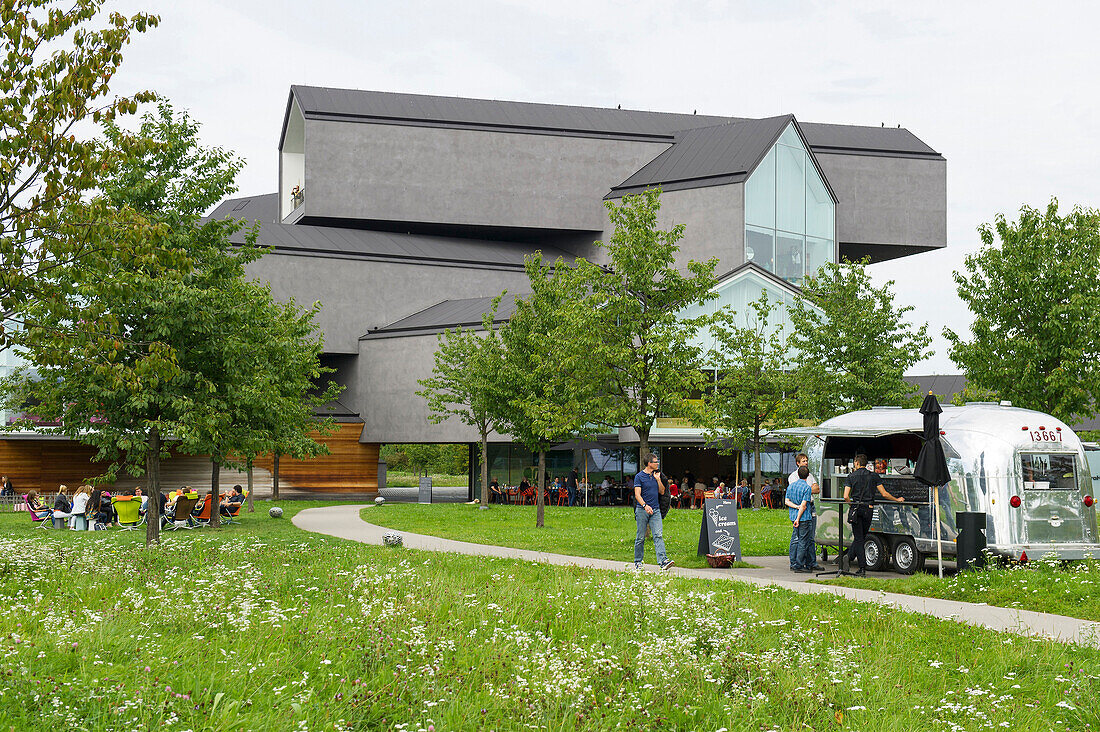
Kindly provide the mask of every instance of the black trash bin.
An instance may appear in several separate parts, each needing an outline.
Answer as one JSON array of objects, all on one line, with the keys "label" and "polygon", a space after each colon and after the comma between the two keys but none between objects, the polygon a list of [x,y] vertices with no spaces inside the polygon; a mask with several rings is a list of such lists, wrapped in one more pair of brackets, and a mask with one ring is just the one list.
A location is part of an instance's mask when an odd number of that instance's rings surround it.
[{"label": "black trash bin", "polygon": [[959,531],[957,541],[957,566],[960,571],[979,569],[985,565],[985,551],[987,544],[987,539],[985,531],[987,514],[983,512],[956,512],[956,525]]}]

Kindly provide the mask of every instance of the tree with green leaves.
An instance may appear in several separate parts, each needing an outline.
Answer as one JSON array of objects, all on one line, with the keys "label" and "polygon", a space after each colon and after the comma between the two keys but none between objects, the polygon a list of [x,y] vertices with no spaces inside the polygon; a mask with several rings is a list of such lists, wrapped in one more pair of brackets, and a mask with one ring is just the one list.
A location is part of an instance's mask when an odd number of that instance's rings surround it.
[{"label": "tree with green leaves", "polygon": [[973,315],[969,338],[946,327],[943,332],[951,345],[951,358],[966,371],[968,385],[993,392],[1019,406],[1046,412],[1070,424],[1093,417],[1100,409],[1100,295],[1096,286],[1100,276],[1100,212],[1077,207],[1062,217],[1056,198],[1042,211],[1024,205],[1016,222],[997,214],[993,224],[980,226],[981,249],[965,258],[965,271],[954,273],[958,293]]},{"label": "tree with green leaves", "polygon": [[704,399],[708,439],[724,445],[721,451],[741,450],[751,445],[754,457],[753,506],[761,506],[761,457],[762,435],[766,430],[784,426],[794,418],[792,397],[797,385],[790,358],[790,346],[782,327],[773,322],[772,314],[778,310],[778,305],[764,295],[749,305],[749,311],[742,316],[728,309],[720,309],[711,327],[716,346],[708,357],[717,374],[715,388],[704,391]]},{"label": "tree with green leaves", "polygon": [[[158,25],[159,17],[139,12],[128,19],[117,12],[102,15],[103,0],[11,0],[0,4],[0,125],[0,313],[10,313],[33,299],[51,296],[49,270],[79,261],[86,253],[108,244],[116,248],[136,248],[149,242],[140,223],[116,218],[110,239],[100,237],[105,200],[78,208],[69,207],[98,186],[104,170],[133,149],[129,143],[120,147],[104,146],[92,138],[77,137],[87,125],[96,125],[136,111],[138,103],[154,100],[152,92],[141,92],[129,97],[109,97],[109,85],[122,62],[122,50],[134,35]],[[0,349],[10,345],[6,332],[0,328]]]},{"label": "tree with green leaves", "polygon": [[[321,449],[304,436],[306,425],[313,426],[308,399],[302,398],[320,372],[317,360],[321,344],[311,337],[313,311],[301,312],[295,305],[274,303],[267,288],[245,280],[244,265],[260,256],[252,229],[244,246],[232,245],[229,237],[242,226],[238,220],[202,220],[202,213],[231,192],[239,161],[223,151],[201,147],[195,122],[162,104],[156,113],[144,116],[139,136],[148,141],[139,154],[116,163],[99,186],[107,203],[97,233],[108,242],[75,262],[52,268],[46,275],[52,296],[32,301],[19,311],[25,326],[11,337],[34,364],[35,372],[22,371],[6,384],[8,400],[34,405],[35,414],[61,421],[56,431],[97,447],[97,459],[111,462],[111,476],[120,465],[149,474],[150,502],[146,542],[159,541],[159,466],[168,439],[186,449],[209,448],[220,461],[232,450],[259,449],[257,445],[304,451]],[[145,221],[149,244],[137,258],[131,250],[108,246],[119,219]],[[94,202],[72,204],[73,216],[83,221]],[[127,133],[108,123],[108,144]],[[247,436],[241,426],[250,420]]]},{"label": "tree with green leaves", "polygon": [[801,296],[787,310],[793,326],[789,338],[799,385],[795,398],[801,418],[819,421],[847,412],[882,405],[908,405],[914,398],[914,387],[903,378],[907,369],[927,357],[930,341],[925,323],[917,327],[907,321],[906,315],[914,309],[910,306],[899,307],[894,303],[893,280],[875,288],[866,270],[870,262],[827,264],[815,275],[806,277]]},{"label": "tree with green leaves", "polygon": [[560,257],[552,267],[544,265],[540,252],[526,258],[525,265],[532,289],[530,294],[516,299],[514,312],[507,324],[499,330],[501,356],[493,396],[487,409],[500,429],[538,455],[536,495],[536,527],[544,526],[544,490],[546,486],[546,451],[562,437],[582,432],[591,421],[597,394],[595,381],[592,377],[590,355],[567,340],[569,334],[577,334],[580,324],[587,322],[583,301],[571,294],[569,273]]},{"label": "tree with green leaves", "polygon": [[333,371],[322,367],[319,361],[322,345],[314,321],[319,305],[306,311],[292,302],[275,302],[267,285],[239,278],[211,295],[213,311],[224,314],[221,325],[224,336],[200,346],[215,391],[207,402],[208,408],[200,427],[180,449],[186,452],[211,456],[211,526],[218,526],[220,468],[244,462],[249,479],[249,511],[252,507],[252,465],[257,455],[279,452],[305,458],[327,453],[327,447],[313,438],[314,433],[328,434],[336,425],[332,419],[319,418],[316,411],[339,396],[344,387],[331,381],[319,389],[324,375]]},{"label": "tree with green leaves", "polygon": [[493,407],[501,398],[499,371],[502,358],[500,339],[494,324],[501,297],[499,297],[494,300],[490,311],[483,315],[482,333],[462,328],[447,331],[439,337],[439,346],[435,354],[432,376],[419,382],[424,388],[416,394],[426,399],[431,412],[430,421],[437,424],[454,417],[478,430],[481,455],[481,508],[489,508],[487,440],[489,433],[498,427]]},{"label": "tree with green leaves", "polygon": [[682,224],[665,231],[657,227],[661,190],[653,189],[606,204],[614,231],[608,242],[595,242],[596,247],[606,252],[608,263],[602,266],[580,259],[565,277],[567,289],[583,301],[576,327],[563,331],[561,348],[583,351],[591,366],[591,378],[602,387],[594,420],[610,429],[629,425],[639,436],[641,454],[648,453],[650,433],[657,416],[692,416],[687,401],[702,386],[702,375],[692,365],[702,362],[703,351],[693,340],[711,320],[703,305],[714,298],[716,258],[702,263],[691,260],[681,267],[676,259],[684,229]]}]

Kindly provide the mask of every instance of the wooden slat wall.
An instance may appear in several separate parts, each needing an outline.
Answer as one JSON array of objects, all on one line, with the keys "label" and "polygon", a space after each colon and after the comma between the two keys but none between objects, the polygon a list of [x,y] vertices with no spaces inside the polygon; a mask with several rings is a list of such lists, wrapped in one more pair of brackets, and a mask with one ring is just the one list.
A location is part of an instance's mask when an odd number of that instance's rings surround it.
[{"label": "wooden slat wall", "polygon": [[[283,456],[280,461],[280,489],[315,491],[321,493],[376,493],[378,489],[378,465],[380,445],[358,443],[362,424],[339,424],[337,430],[325,437],[314,435],[328,444],[331,454],[300,462]],[[106,466],[92,462],[94,450],[77,442],[48,439],[0,439],[0,474],[8,475],[18,492],[23,493],[33,489],[42,494],[54,494],[61,483],[67,485],[70,490],[103,472]],[[210,464],[208,458],[200,456],[178,455],[173,452],[172,457],[162,463],[161,472],[163,490],[172,490],[182,485],[190,485],[200,490],[208,489],[210,484]],[[269,494],[272,481],[272,458],[267,456],[256,460],[254,467],[254,486],[258,493]],[[223,487],[247,483],[244,471],[222,469],[219,481]],[[144,476],[120,475],[113,487],[145,485]]]},{"label": "wooden slat wall", "polygon": [[[336,431],[326,437],[314,436],[319,441],[324,441],[332,454],[302,461],[294,460],[284,457],[280,459],[280,487],[325,492],[373,493],[378,491],[378,466],[380,445],[375,443],[359,443],[362,424],[339,424]],[[256,460],[255,466],[269,472],[274,468],[270,455]]]}]

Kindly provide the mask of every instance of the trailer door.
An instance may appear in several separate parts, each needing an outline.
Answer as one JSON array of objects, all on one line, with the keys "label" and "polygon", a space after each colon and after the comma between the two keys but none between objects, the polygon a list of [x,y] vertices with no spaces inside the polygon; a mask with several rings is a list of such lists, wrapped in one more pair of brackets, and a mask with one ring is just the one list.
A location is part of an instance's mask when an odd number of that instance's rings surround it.
[{"label": "trailer door", "polygon": [[1080,543],[1090,541],[1086,532],[1085,508],[1079,484],[1078,457],[1077,453],[1059,452],[1021,452],[1019,456],[1021,472],[1023,501],[1019,508],[1023,513],[1026,543]]}]

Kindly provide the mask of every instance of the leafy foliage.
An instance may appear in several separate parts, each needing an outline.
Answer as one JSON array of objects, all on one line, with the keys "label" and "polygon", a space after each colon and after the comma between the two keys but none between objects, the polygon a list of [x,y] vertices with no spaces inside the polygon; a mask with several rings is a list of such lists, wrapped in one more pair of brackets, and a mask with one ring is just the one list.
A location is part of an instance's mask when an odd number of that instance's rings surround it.
[{"label": "leafy foliage", "polygon": [[[432,412],[431,421],[438,424],[451,416],[478,430],[481,453],[481,506],[489,506],[487,441],[489,432],[497,429],[500,400],[504,395],[499,379],[499,369],[502,357],[501,344],[494,322],[501,297],[494,300],[491,310],[483,315],[484,337],[471,329],[450,329],[440,336],[434,362],[432,376],[419,382],[424,388],[416,393],[426,399]],[[420,471],[428,469],[430,456],[423,451],[432,446],[407,446],[406,452]]]},{"label": "leafy foliage", "polygon": [[716,389],[705,393],[707,422],[710,426],[708,439],[721,441],[729,451],[740,450],[751,444],[755,458],[754,505],[760,506],[761,466],[761,434],[764,429],[780,426],[794,418],[792,395],[797,388],[797,378],[787,361],[789,349],[783,329],[772,324],[769,317],[778,307],[763,294],[760,299],[751,303],[743,325],[739,324],[735,313],[722,309],[711,327],[717,345],[709,357],[718,374]]},{"label": "leafy foliage", "polygon": [[624,197],[620,203],[606,202],[614,232],[608,242],[594,243],[605,250],[610,262],[604,267],[581,259],[569,276],[568,290],[584,296],[583,317],[562,333],[562,348],[583,350],[592,370],[591,378],[602,386],[594,416],[598,423],[612,428],[630,426],[639,434],[642,453],[647,451],[650,431],[657,416],[690,416],[686,402],[703,385],[698,365],[702,360],[702,350],[692,342],[699,330],[706,327],[711,317],[700,307],[714,296],[716,258],[703,263],[690,261],[681,267],[676,260],[685,226],[678,225],[667,231],[657,229],[660,189],[651,189],[639,195]]},{"label": "leafy foliage", "polygon": [[[65,213],[82,222],[95,212],[95,233],[106,245],[91,249],[82,257],[39,274],[53,295],[28,302],[19,312],[25,326],[11,337],[35,365],[4,384],[9,401],[32,405],[36,414],[62,423],[54,431],[97,447],[97,459],[111,463],[111,474],[123,464],[135,473],[150,472],[150,492],[156,495],[163,436],[187,450],[209,450],[220,461],[232,450],[260,450],[314,426],[307,393],[319,372],[319,342],[311,338],[313,311],[300,312],[295,305],[274,303],[265,287],[245,281],[244,265],[260,256],[253,229],[242,246],[231,245],[230,236],[242,227],[236,220],[200,220],[202,211],[231,192],[239,160],[221,151],[201,148],[194,123],[162,103],[156,114],[145,115],[139,136],[148,141],[141,154],[114,163],[102,185],[104,199],[71,205]],[[140,249],[111,247],[114,231],[126,236],[141,230],[147,241]],[[156,542],[160,529],[153,500],[146,538]],[[194,189],[174,179],[191,175],[205,182]],[[126,134],[109,123],[106,146]]]},{"label": "leafy foliage", "polygon": [[[538,486],[546,485],[545,452],[562,436],[582,432],[594,415],[597,382],[591,377],[591,354],[569,342],[568,336],[580,334],[583,324],[588,322],[583,301],[573,295],[570,285],[572,273],[559,258],[553,268],[543,264],[541,251],[526,257],[525,266],[532,288],[531,294],[516,299],[515,310],[507,325],[500,329],[500,367],[497,372],[497,386],[489,409],[500,428],[533,452],[539,453]],[[536,526],[543,526],[543,490],[537,490]]]},{"label": "leafy foliage", "polygon": [[[104,146],[93,140],[75,136],[86,125],[113,121],[118,115],[135,113],[138,103],[155,99],[150,91],[109,99],[109,84],[122,63],[122,50],[133,35],[158,25],[159,17],[143,13],[127,18],[116,12],[102,16],[103,0],[10,0],[0,4],[0,188],[0,312],[8,313],[30,300],[51,296],[49,271],[55,267],[74,263],[108,242],[117,248],[139,245],[146,241],[141,222],[119,217],[114,220],[114,235],[109,239],[101,238],[103,204],[72,207],[83,195],[97,187],[103,170],[134,150],[129,139],[120,147]],[[9,345],[6,333],[0,331],[0,349]]]},{"label": "leafy foliage", "polygon": [[816,275],[807,277],[802,287],[804,297],[797,300],[787,309],[795,330],[790,335],[789,344],[795,353],[794,363],[798,378],[797,404],[801,417],[818,421],[843,413],[879,405],[910,405],[915,399],[914,389],[903,377],[906,370],[926,357],[930,341],[925,323],[915,328],[905,317],[913,308],[895,306],[892,280],[877,288],[872,285],[866,270],[868,260],[857,263],[826,264]]},{"label": "leafy foliage", "polygon": [[944,334],[951,344],[951,357],[967,372],[968,384],[991,391],[1019,406],[1047,412],[1071,424],[1093,416],[1100,408],[1100,299],[1096,286],[1100,276],[1100,212],[1078,208],[1060,217],[1057,200],[1052,200],[1044,211],[1022,206],[1018,221],[1010,222],[1001,215],[979,228],[982,245],[978,252],[965,257],[965,271],[954,274],[959,296],[974,314],[970,338],[946,328]]},{"label": "leafy foliage", "polygon": [[387,470],[394,472],[415,472],[444,475],[465,475],[469,467],[469,458],[467,444],[389,444],[381,447],[380,458],[387,463]]}]

